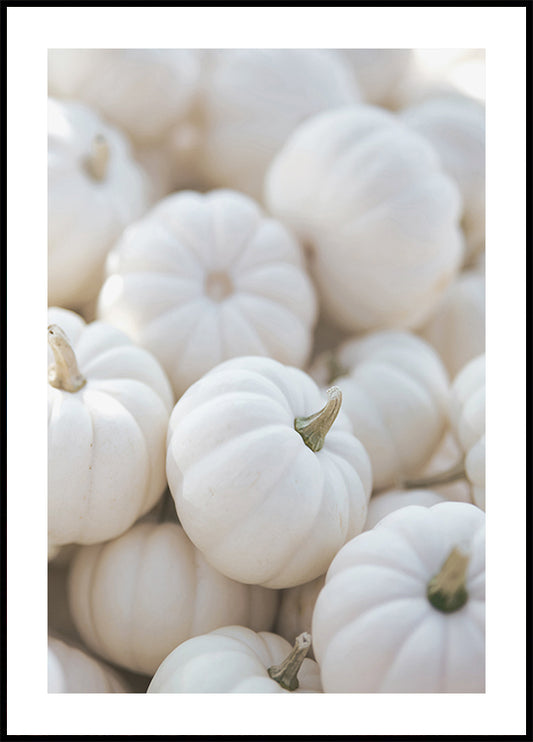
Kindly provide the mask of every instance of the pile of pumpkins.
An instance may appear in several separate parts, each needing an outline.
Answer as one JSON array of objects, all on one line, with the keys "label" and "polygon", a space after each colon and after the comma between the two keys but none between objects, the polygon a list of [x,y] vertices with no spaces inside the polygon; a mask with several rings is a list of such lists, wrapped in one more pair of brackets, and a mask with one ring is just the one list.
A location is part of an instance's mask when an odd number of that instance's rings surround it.
[{"label": "pile of pumpkins", "polygon": [[417,66],[414,50],[243,49],[239,50],[49,50],[48,418],[49,692],[248,693],[481,693],[485,686],[485,196],[485,103],[455,86],[462,63],[484,63],[472,50],[460,50],[430,76]]}]

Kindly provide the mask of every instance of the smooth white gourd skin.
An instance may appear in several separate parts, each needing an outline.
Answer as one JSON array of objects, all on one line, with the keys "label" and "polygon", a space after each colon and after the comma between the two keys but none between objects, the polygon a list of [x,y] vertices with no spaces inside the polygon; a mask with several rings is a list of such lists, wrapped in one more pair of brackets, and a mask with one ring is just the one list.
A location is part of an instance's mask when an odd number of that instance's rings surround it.
[{"label": "smooth white gourd skin", "polygon": [[444,171],[451,176],[460,190],[463,206],[461,225],[465,235],[465,262],[470,262],[485,248],[485,111],[483,106],[467,97],[445,95],[432,97],[405,109],[401,113],[402,120],[420,134],[428,139],[439,155]]},{"label": "smooth white gourd skin", "polygon": [[458,276],[445,293],[431,318],[416,332],[435,348],[452,378],[471,360],[485,351],[485,277],[478,271],[465,271]]},{"label": "smooth white gourd skin", "polygon": [[328,378],[332,355],[328,353],[318,357],[309,371],[314,379],[324,387],[335,383],[343,392],[343,408],[353,427],[356,436],[366,449],[372,464],[374,490],[390,486],[417,472],[430,458],[440,443],[448,422],[449,383],[446,371],[436,352],[424,341],[412,333],[392,330],[372,333],[344,342],[333,355],[333,367],[344,370]]},{"label": "smooth white gourd skin", "polygon": [[279,664],[288,656],[292,647],[284,638],[268,632],[256,633],[242,626],[227,626],[186,641],[169,654],[157,670],[148,688],[147,693],[291,693],[322,692],[318,665],[306,656],[298,673],[299,687],[294,691],[286,690],[268,675],[268,668]]},{"label": "smooth white gourd skin", "polygon": [[204,120],[203,143],[201,150],[201,166],[203,174],[213,185],[234,188],[259,200],[262,196],[264,175],[271,160],[297,125],[307,118],[321,111],[357,102],[361,99],[357,84],[344,64],[327,50],[299,49],[239,49],[235,50],[221,50],[212,57],[210,70],[206,73],[202,100]]},{"label": "smooth white gourd skin", "polygon": [[130,692],[126,685],[118,675],[105,665],[76,647],[70,645],[54,637],[48,637],[48,693],[125,693]]},{"label": "smooth white gourd skin", "polygon": [[[274,631],[292,644],[302,632],[311,632],[312,616],[316,600],[325,582],[325,574],[313,580],[281,591],[279,608]],[[310,647],[307,657],[314,659],[313,646]]]},{"label": "smooth white gourd skin", "polygon": [[454,380],[451,388],[450,411],[451,424],[458,441],[465,455],[465,466],[466,474],[472,486],[472,496],[476,505],[484,510],[485,506],[485,353],[469,362],[459,373]]},{"label": "smooth white gourd skin", "polygon": [[283,365],[271,359],[250,357],[230,360],[218,366],[188,389],[172,411],[167,440],[167,476],[180,521],[191,540],[217,570],[238,581],[274,588],[288,587],[309,581],[324,573],[334,555],[344,543],[363,528],[372,482],[370,462],[363,446],[353,434],[349,421],[341,409],[318,452],[313,452],[294,428],[295,417],[310,416],[324,407],[326,398],[311,378],[301,370]]},{"label": "smooth white gourd skin", "polygon": [[[389,514],[372,529],[354,538],[339,551],[326,575],[326,583],[316,602],[312,623],[314,651],[320,667],[324,692],[335,693],[482,693],[485,686],[485,514],[472,504],[446,502],[427,507],[409,506]],[[471,555],[466,574],[467,603],[453,613],[445,613],[433,607],[426,597],[428,582],[438,573],[454,547],[459,547]]]},{"label": "smooth white gourd skin", "polygon": [[69,600],[73,619],[85,643],[100,656],[132,671],[152,676],[165,657],[178,645],[190,638],[236,622],[255,630],[270,630],[273,626],[278,600],[278,591],[238,583],[225,577],[212,568],[194,546],[178,523],[138,523],[114,541],[80,548],[71,566],[69,577]]},{"label": "smooth white gourd skin", "polygon": [[182,49],[50,49],[48,59],[48,80],[50,93],[58,97],[83,101],[96,109],[108,120],[128,134],[135,143],[155,143],[166,135],[173,126],[186,119],[193,106],[199,88],[200,64],[195,50]]},{"label": "smooth white gourd skin", "polygon": [[310,250],[310,270],[318,290],[322,308],[337,325],[354,332],[391,328],[409,329],[422,323],[437,304],[444,290],[456,274],[463,259],[463,239],[459,225],[461,201],[457,187],[443,171],[436,153],[426,140],[383,109],[366,105],[355,105],[317,115],[297,128],[271,163],[265,179],[265,201],[272,214],[283,221]]},{"label": "smooth white gourd skin", "polygon": [[[102,120],[97,113],[81,103],[49,99],[48,106],[48,304],[75,308],[94,299],[102,283],[105,259],[109,250],[124,228],[143,214],[149,206],[148,185],[146,175],[132,156],[129,144],[121,132]],[[109,157],[103,178],[98,180],[87,171],[86,161],[90,157],[96,136],[102,136],[109,150]]]},{"label": "smooth white gourd skin", "polygon": [[[81,317],[68,310],[49,308],[48,323],[59,325],[71,342],[85,385],[76,392],[70,392],[48,385],[48,526],[49,543],[59,545],[71,543],[89,544],[113,538],[129,528],[137,518],[153,506],[165,488],[165,437],[173,399],[169,383],[155,357],[138,347],[120,330],[101,322],[85,324]],[[49,348],[49,365],[55,361]]]},{"label": "smooth white gourd skin", "polygon": [[430,507],[440,502],[444,502],[445,498],[440,495],[435,491],[423,489],[414,489],[410,490],[392,489],[373,496],[369,502],[367,518],[365,524],[364,531],[371,530],[385,517],[389,514],[404,507],[411,505],[416,505],[426,507]]},{"label": "smooth white gourd skin", "polygon": [[412,49],[339,49],[338,52],[354,72],[365,102],[386,107],[390,107],[394,105],[396,89],[408,74],[411,63]]},{"label": "smooth white gourd skin", "polygon": [[109,256],[106,281],[99,297],[98,316],[127,332],[136,341],[156,356],[169,376],[177,397],[211,368],[229,358],[248,355],[269,356],[289,365],[303,366],[311,350],[312,332],[317,310],[314,288],[305,270],[301,247],[281,223],[263,215],[255,202],[243,195],[232,191],[218,190],[204,195],[187,191],[174,194],[163,200],[140,221],[126,231]]}]

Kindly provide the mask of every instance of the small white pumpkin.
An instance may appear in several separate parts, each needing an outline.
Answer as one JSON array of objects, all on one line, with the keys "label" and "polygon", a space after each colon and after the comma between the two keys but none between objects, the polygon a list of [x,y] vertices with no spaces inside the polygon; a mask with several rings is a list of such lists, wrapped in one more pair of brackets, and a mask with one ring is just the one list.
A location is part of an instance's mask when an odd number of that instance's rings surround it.
[{"label": "small white pumpkin", "polygon": [[198,91],[200,71],[200,63],[195,51],[183,49],[50,49],[48,59],[48,80],[50,93],[58,97],[83,101],[95,108],[109,121],[124,131],[137,143],[154,143],[160,140],[180,121],[184,121],[191,111]]},{"label": "small white pumpkin", "polygon": [[448,422],[449,383],[446,371],[437,354],[425,341],[411,333],[392,330],[372,333],[346,341],[334,352],[327,352],[316,359],[309,373],[323,386],[334,383],[342,390],[344,411],[351,421],[355,434],[367,451],[372,465],[374,489],[380,489],[396,484],[409,474],[417,473],[434,453],[442,438]]},{"label": "small white pumpkin", "polygon": [[128,224],[141,216],[148,207],[148,186],[145,174],[133,158],[127,141],[120,132],[106,123],[94,111],[78,102],[61,102],[49,98],[48,107],[48,304],[76,308],[94,299],[102,283],[105,258],[114,241]]},{"label": "small white pumpkin", "polygon": [[459,224],[461,201],[457,187],[442,169],[437,154],[427,140],[385,110],[365,104],[321,113],[300,125],[289,138],[270,166],[265,181],[265,201],[273,215],[285,222],[310,250],[310,270],[318,288],[322,307],[339,326],[354,332],[387,328],[412,328],[422,323],[435,307],[463,261],[463,240]]},{"label": "small white pumpkin", "polygon": [[117,536],[131,526],[137,518],[152,507],[165,488],[165,437],[173,399],[169,383],[155,358],[146,351],[134,345],[130,339],[116,328],[101,322],[86,324],[78,315],[67,310],[52,308],[48,310],[49,372],[48,399],[48,531],[50,544],[95,543]]},{"label": "small white pumpkin", "polygon": [[312,331],[316,314],[316,301],[313,286],[305,271],[301,248],[286,228],[275,220],[264,216],[254,201],[237,192],[222,190],[203,195],[187,191],[174,194],[161,201],[141,220],[126,231],[108,257],[107,277],[99,298],[98,317],[119,327],[156,356],[167,373],[178,397],[195,381],[220,362],[236,356],[265,355],[295,366],[303,366],[311,349]]},{"label": "small white pumpkin", "polygon": [[319,669],[316,662],[305,657],[311,642],[310,636],[306,633],[298,637],[293,648],[284,638],[268,632],[256,633],[247,628],[239,626],[228,626],[191,639],[178,646],[161,664],[148,687],[147,693],[252,693],[321,692]]},{"label": "small white pumpkin", "polygon": [[360,101],[357,85],[343,63],[327,50],[299,49],[238,49],[234,50],[221,50],[213,56],[205,78],[202,101],[204,124],[201,164],[203,175],[214,185],[234,188],[258,199],[262,196],[264,174],[272,158],[295,127],[303,120],[323,110]]},{"label": "small white pumpkin", "polygon": [[54,637],[48,637],[48,693],[125,693],[130,692],[123,680],[110,668],[103,663],[95,659],[80,649]]},{"label": "small white pumpkin", "polygon": [[472,504],[445,502],[428,507],[408,506],[389,514],[372,529],[354,538],[340,550],[328,570],[325,585],[316,602],[312,623],[314,652],[320,667],[324,693],[483,693],[485,685],[485,514]]},{"label": "small white pumpkin", "polygon": [[450,175],[460,190],[463,206],[461,225],[465,235],[465,262],[471,262],[485,247],[485,111],[483,106],[468,97],[458,96],[434,96],[401,111],[401,118],[416,131],[428,139],[439,155],[444,171]]},{"label": "small white pumpkin", "polygon": [[338,52],[354,72],[365,102],[386,107],[394,107],[396,89],[408,74],[411,63],[412,49],[339,49]]},{"label": "small white pumpkin", "polygon": [[189,388],[173,409],[169,425],[167,461],[167,477],[180,521],[193,542],[216,569],[238,581],[278,588],[304,583],[324,573],[334,555],[344,543],[363,528],[371,489],[371,468],[367,453],[353,433],[348,418],[340,411],[341,397],[338,389],[329,390],[327,397],[306,373],[268,358],[249,357],[230,360],[218,366]]},{"label": "small white pumpkin", "polygon": [[451,390],[450,411],[450,417],[453,429],[465,455],[464,467],[466,475],[472,486],[472,496],[474,503],[484,510],[485,506],[485,355],[483,354],[470,361],[454,379]]},{"label": "small white pumpkin", "polygon": [[152,676],[165,657],[178,645],[190,638],[230,624],[237,623],[255,630],[272,630],[278,602],[278,591],[238,583],[220,574],[209,565],[188,538],[178,522],[144,522],[135,525],[120,537],[102,544],[80,547],[69,571],[69,603],[75,624],[86,645],[101,657],[127,669]]}]

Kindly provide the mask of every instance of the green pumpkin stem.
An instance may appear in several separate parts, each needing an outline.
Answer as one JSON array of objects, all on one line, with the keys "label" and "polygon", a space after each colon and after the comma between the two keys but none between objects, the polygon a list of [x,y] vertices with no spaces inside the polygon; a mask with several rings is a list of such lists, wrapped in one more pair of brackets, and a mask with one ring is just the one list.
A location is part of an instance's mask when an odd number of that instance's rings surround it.
[{"label": "green pumpkin stem", "polygon": [[408,489],[423,488],[448,484],[466,477],[464,456],[458,462],[448,469],[438,473],[431,475],[424,476],[420,478],[404,480],[401,484],[403,487]]},{"label": "green pumpkin stem", "polygon": [[305,443],[312,451],[317,452],[321,449],[324,443],[326,435],[335,421],[341,406],[342,400],[342,393],[338,386],[333,386],[327,390],[328,401],[324,407],[318,412],[306,417],[297,417],[294,422],[294,428],[302,437]]},{"label": "green pumpkin stem", "polygon": [[434,608],[445,613],[452,613],[465,605],[468,599],[468,593],[466,587],[466,573],[470,559],[470,557],[458,548],[454,547],[439,572],[428,582],[427,595],[429,601]]},{"label": "green pumpkin stem", "polygon": [[68,392],[75,393],[85,385],[86,380],[82,375],[79,370],[75,354],[66,335],[58,325],[52,324],[48,326],[48,342],[52,350],[54,357],[54,363],[49,367],[48,374],[49,383],[54,387]]},{"label": "green pumpkin stem", "polygon": [[104,180],[107,174],[109,161],[110,152],[108,143],[102,135],[98,134],[93,139],[91,152],[85,163],[86,169],[90,176],[95,180],[100,182]]},{"label": "green pumpkin stem", "polygon": [[273,679],[283,688],[290,691],[296,690],[299,686],[297,675],[306,656],[311,645],[311,635],[305,632],[297,637],[294,645],[290,653],[281,664],[272,666],[268,668],[268,674]]}]

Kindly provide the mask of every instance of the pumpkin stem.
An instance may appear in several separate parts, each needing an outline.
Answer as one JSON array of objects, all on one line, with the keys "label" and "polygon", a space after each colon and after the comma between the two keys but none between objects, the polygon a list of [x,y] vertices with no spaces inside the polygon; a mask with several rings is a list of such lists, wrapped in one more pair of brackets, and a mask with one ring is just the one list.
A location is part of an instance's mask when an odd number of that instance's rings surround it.
[{"label": "pumpkin stem", "polygon": [[447,484],[457,480],[465,478],[466,474],[464,456],[459,461],[447,470],[431,475],[424,476],[418,479],[404,480],[400,485],[406,489],[423,488],[440,485]]},{"label": "pumpkin stem", "polygon": [[75,355],[66,335],[58,325],[52,324],[48,326],[48,342],[54,355],[54,363],[49,367],[48,378],[50,384],[56,388],[75,393],[85,385],[86,380],[80,373]]},{"label": "pumpkin stem", "polygon": [[268,668],[268,673],[271,678],[275,680],[286,690],[293,691],[299,687],[299,682],[297,676],[306,655],[311,645],[311,635],[305,632],[296,637],[294,645],[290,653],[281,664],[272,666]]},{"label": "pumpkin stem", "polygon": [[312,451],[317,452],[322,448],[326,435],[335,421],[341,406],[342,400],[342,393],[338,386],[333,386],[327,390],[328,401],[324,407],[318,412],[306,417],[299,417],[295,418],[294,425],[295,430],[301,435],[305,443]]},{"label": "pumpkin stem", "polygon": [[432,606],[445,613],[451,613],[463,607],[468,599],[468,593],[466,589],[466,573],[470,557],[455,546],[439,571],[429,582],[427,589],[427,597]]},{"label": "pumpkin stem", "polygon": [[103,181],[107,175],[110,152],[109,146],[103,135],[98,134],[93,139],[91,152],[84,163],[87,171],[92,178],[97,181]]}]

